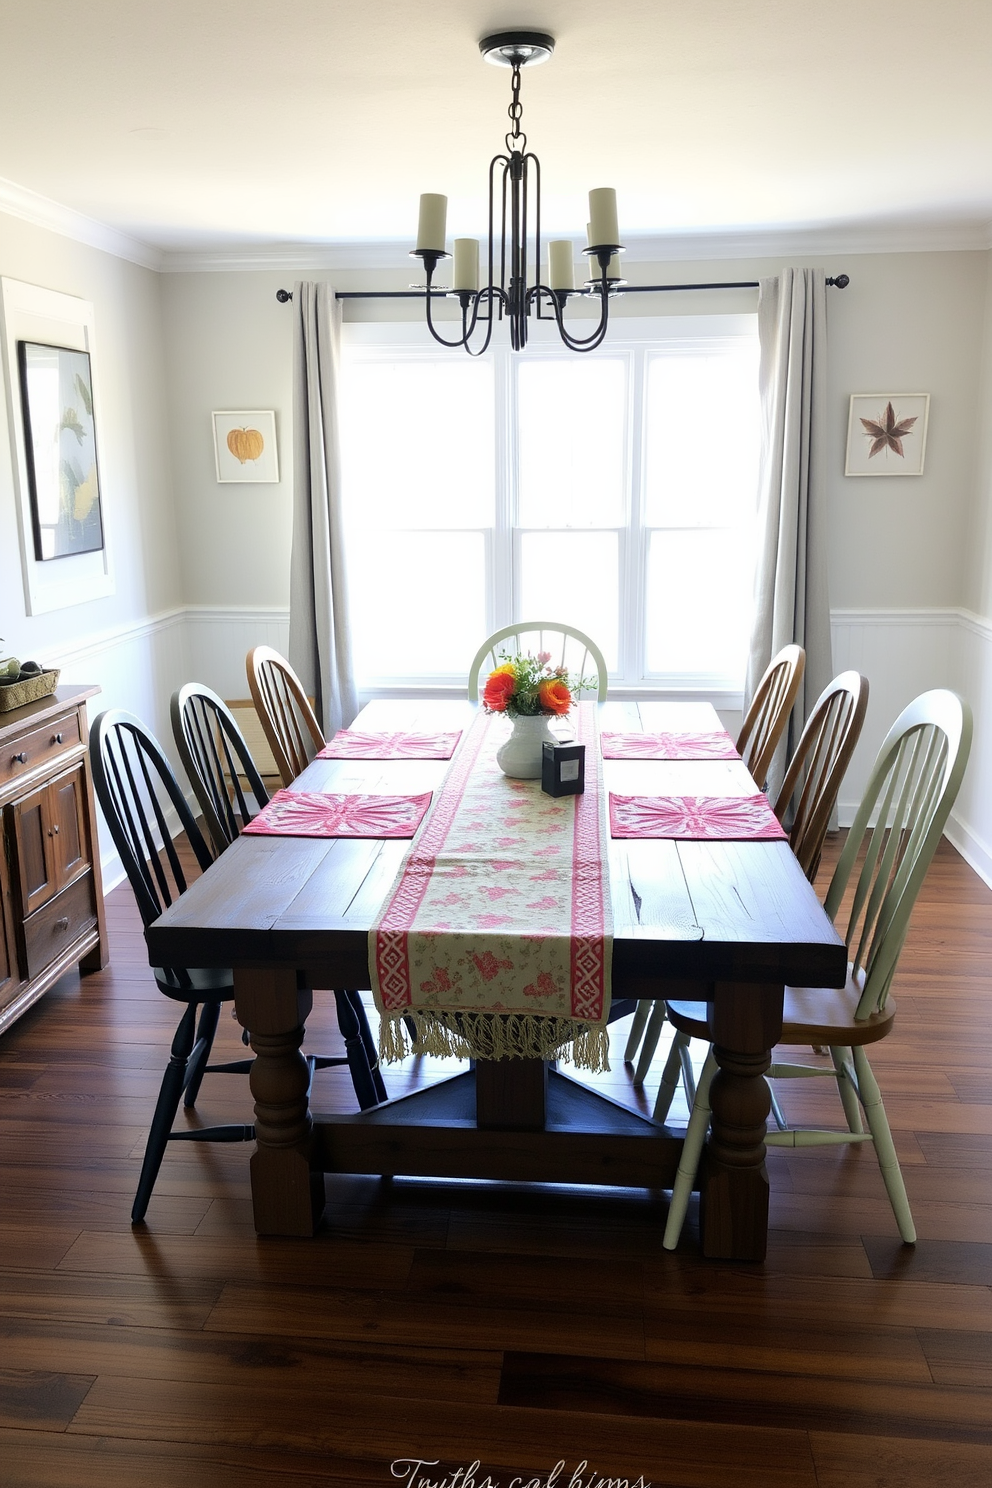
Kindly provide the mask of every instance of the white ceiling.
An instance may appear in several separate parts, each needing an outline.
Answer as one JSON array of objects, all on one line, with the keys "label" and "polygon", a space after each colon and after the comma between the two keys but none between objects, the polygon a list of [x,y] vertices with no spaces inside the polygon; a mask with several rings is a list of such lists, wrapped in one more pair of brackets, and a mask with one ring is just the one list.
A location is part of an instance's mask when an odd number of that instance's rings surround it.
[{"label": "white ceiling", "polygon": [[583,234],[589,186],[616,185],[624,238],[787,227],[892,231],[943,223],[975,228],[992,222],[992,6],[985,0],[554,0],[155,0],[0,0],[0,176],[162,249],[185,249],[409,239],[414,232],[421,189],[449,195],[449,234],[483,232],[487,165],[505,133],[510,73],[482,63],[476,43],[484,33],[517,24],[550,30],[559,40],[553,60],[523,73],[524,124],[543,165],[545,230]]}]

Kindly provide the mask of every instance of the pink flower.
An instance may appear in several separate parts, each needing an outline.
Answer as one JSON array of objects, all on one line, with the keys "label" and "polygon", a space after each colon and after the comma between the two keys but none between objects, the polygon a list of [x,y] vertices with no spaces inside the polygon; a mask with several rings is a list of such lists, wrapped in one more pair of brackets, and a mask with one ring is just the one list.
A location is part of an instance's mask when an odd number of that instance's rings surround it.
[{"label": "pink flower", "polygon": [[489,982],[497,976],[500,970],[513,971],[513,962],[508,959],[499,959],[489,950],[480,955],[472,953],[471,958],[483,980]]},{"label": "pink flower", "polygon": [[542,972],[537,977],[536,984],[532,983],[524,987],[524,995],[533,998],[554,996],[558,994],[559,988],[548,972]]}]

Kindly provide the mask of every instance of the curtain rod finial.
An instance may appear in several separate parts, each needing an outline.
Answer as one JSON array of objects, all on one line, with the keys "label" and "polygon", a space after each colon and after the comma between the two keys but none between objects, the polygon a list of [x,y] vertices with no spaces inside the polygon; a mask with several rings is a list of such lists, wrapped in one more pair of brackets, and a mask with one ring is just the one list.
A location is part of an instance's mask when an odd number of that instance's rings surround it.
[{"label": "curtain rod finial", "polygon": [[293,297],[293,292],[281,288],[276,291],[276,299],[281,303],[286,303],[292,301]]},{"label": "curtain rod finial", "polygon": [[834,277],[829,277],[825,280],[827,285],[836,287],[843,289],[849,285],[850,279],[846,272]]}]

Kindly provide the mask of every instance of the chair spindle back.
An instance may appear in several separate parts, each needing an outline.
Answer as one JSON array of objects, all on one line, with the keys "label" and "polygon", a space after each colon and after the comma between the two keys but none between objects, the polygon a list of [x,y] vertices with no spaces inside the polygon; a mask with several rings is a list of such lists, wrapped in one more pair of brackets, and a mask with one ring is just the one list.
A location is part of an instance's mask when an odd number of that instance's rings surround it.
[{"label": "chair spindle back", "polygon": [[179,689],[171,699],[172,728],[180,757],[203,813],[215,850],[219,854],[236,839],[242,829],[268,801],[268,794],[247,744],[230,709],[216,693],[202,684],[190,683]]},{"label": "chair spindle back", "polygon": [[247,653],[246,667],[250,693],[284,785],[288,786],[306,767],[325,741],[322,730],[301,682],[289,662],[271,647],[257,646]]},{"label": "chair spindle back", "polygon": [[808,879],[812,882],[818,870],[823,842],[840,787],[861,733],[868,703],[869,687],[867,679],[853,670],[836,677],[817,699],[787,770],[774,810],[779,820],[783,820],[791,802],[794,812],[790,833],[790,844]]},{"label": "chair spindle back", "polygon": [[608,685],[608,671],[602,652],[593,640],[583,632],[560,622],[535,622],[527,621],[505,627],[489,636],[474,657],[469,673],[468,694],[470,701],[477,702],[480,694],[479,679],[484,670],[487,674],[498,667],[503,659],[503,653],[535,654],[549,652],[549,665],[567,667],[570,685],[585,684],[587,689],[579,694],[605,702]]},{"label": "chair spindle back", "polygon": [[862,1019],[884,1008],[916,897],[939,841],[962,780],[971,746],[972,718],[969,706],[953,693],[942,689],[922,694],[899,715],[882,744],[860,806],[826,896],[825,910],[836,921],[856,863],[863,856],[844,935],[852,962],[862,981],[863,989],[856,1016]]},{"label": "chair spindle back", "polygon": [[801,646],[792,644],[786,646],[772,659],[758,684],[737,740],[737,747],[745,764],[759,788],[764,789],[768,773],[777,747],[784,733],[801,684],[805,666],[805,652]]}]

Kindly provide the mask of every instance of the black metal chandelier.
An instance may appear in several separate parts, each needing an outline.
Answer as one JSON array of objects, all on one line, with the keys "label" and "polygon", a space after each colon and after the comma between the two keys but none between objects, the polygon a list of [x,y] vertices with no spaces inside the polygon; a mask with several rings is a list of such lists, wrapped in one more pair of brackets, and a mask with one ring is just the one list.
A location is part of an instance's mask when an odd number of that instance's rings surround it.
[{"label": "black metal chandelier", "polygon": [[[520,99],[521,68],[550,59],[555,39],[544,32],[512,31],[487,36],[478,43],[486,61],[512,68],[512,97],[508,110],[511,126],[506,136],[506,152],[495,155],[489,167],[488,271],[485,284],[479,285],[480,243],[474,239],[455,239],[451,290],[432,290],[432,280],[440,260],[450,257],[445,248],[447,197],[435,194],[421,195],[417,245],[411,255],[422,260],[426,275],[426,317],[432,337],[443,345],[480,356],[489,346],[494,320],[508,319],[511,348],[522,350],[527,343],[529,318],[556,322],[561,341],[574,352],[592,351],[601,344],[607,331],[610,291],[621,284],[618,255],[625,250],[619,241],[615,190],[603,187],[589,192],[590,219],[587,230],[590,277],[580,289],[575,287],[572,243],[568,239],[549,242],[547,283],[541,281],[541,175],[539,158],[527,148],[526,134],[521,130],[522,106]],[[567,300],[578,293],[600,296],[600,322],[591,334],[580,338],[566,328],[563,311]],[[452,341],[439,334],[432,317],[432,298],[442,293],[458,299],[461,309],[461,335]],[[529,252],[533,222],[533,259]]]}]

